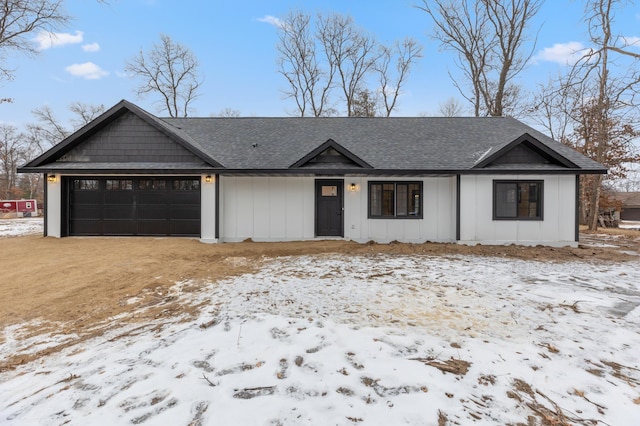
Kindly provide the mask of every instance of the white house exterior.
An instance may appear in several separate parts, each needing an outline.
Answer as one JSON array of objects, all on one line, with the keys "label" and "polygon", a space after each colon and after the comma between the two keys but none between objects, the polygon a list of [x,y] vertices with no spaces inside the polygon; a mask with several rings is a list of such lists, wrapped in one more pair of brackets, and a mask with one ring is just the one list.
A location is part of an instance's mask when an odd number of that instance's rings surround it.
[{"label": "white house exterior", "polygon": [[46,236],[58,237],[83,235],[124,236],[153,235],[199,237],[202,242],[285,241],[337,238],[362,242],[456,242],[467,244],[577,245],[578,175],[607,172],[604,167],[512,118],[280,118],[206,118],[160,119],[123,100],[93,122],[18,170],[45,173]]}]

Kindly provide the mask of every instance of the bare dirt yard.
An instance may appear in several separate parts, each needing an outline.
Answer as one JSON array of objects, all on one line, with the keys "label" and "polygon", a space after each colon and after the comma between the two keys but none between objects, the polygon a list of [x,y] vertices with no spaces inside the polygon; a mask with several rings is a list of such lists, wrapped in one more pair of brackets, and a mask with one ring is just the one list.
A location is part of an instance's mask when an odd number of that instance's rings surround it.
[{"label": "bare dirt yard", "polygon": [[0,223],[0,423],[10,425],[37,424],[237,424],[241,425],[356,424],[504,424],[533,426],[618,425],[640,416],[640,231],[582,232],[579,248],[500,246],[462,246],[454,244],[360,244],[343,241],[272,243],[203,244],[190,238],[43,238],[32,221]]},{"label": "bare dirt yard", "polygon": [[[0,329],[11,324],[40,320],[39,326],[33,332],[41,334],[47,323],[64,324],[65,329],[57,332],[77,335],[80,341],[104,332],[99,323],[142,306],[148,309],[125,321],[143,321],[167,315],[196,314],[199,306],[187,305],[173,299],[168,290],[180,280],[210,282],[258,270],[264,259],[300,255],[332,254],[369,255],[373,254],[450,256],[459,255],[491,256],[526,260],[560,262],[576,261],[611,262],[637,261],[639,257],[632,252],[640,252],[639,231],[618,230],[614,232],[583,234],[579,248],[564,248],[508,246],[463,246],[455,244],[426,243],[422,244],[361,244],[345,241],[315,241],[276,243],[258,243],[252,242],[217,244],[204,244],[194,239],[172,238],[44,238],[38,235],[0,238]],[[68,345],[61,345],[26,356],[21,355],[0,361],[0,371],[61,349]]]}]

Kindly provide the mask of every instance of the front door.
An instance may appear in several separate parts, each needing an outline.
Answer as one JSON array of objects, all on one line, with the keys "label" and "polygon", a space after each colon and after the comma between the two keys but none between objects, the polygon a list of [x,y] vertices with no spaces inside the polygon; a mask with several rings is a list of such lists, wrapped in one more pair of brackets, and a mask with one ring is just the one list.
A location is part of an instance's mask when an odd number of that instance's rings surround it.
[{"label": "front door", "polygon": [[315,229],[315,236],[336,236],[340,237],[344,236],[343,229],[343,194],[344,180],[333,179],[335,180],[316,180],[315,185],[316,196]]}]

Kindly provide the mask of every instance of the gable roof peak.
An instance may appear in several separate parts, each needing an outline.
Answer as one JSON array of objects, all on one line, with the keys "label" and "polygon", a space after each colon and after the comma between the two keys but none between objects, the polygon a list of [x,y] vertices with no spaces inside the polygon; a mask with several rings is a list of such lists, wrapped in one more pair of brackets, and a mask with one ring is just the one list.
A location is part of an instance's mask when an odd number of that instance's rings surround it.
[{"label": "gable roof peak", "polygon": [[299,168],[309,164],[330,150],[334,150],[341,157],[362,168],[372,168],[372,166],[362,159],[332,139],[330,138],[320,145],[318,146],[303,157],[288,167],[291,168]]}]

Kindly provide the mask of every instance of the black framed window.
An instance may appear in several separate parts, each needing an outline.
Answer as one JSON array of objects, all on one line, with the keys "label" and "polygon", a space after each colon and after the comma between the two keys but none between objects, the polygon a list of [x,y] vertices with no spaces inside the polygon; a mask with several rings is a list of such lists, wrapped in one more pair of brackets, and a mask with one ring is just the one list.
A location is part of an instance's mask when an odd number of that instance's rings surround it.
[{"label": "black framed window", "polygon": [[493,191],[493,220],[543,220],[543,181],[505,180],[494,180]]},{"label": "black framed window", "polygon": [[400,181],[396,182],[369,182],[368,189],[369,196],[368,209],[368,218],[391,218],[418,219],[422,218],[422,205],[423,191],[422,182],[413,182]]},{"label": "black framed window", "polygon": [[165,190],[166,188],[166,180],[150,179],[140,179],[138,185],[139,185],[139,189],[144,190]]},{"label": "black framed window", "polygon": [[121,190],[119,191],[127,190],[133,190],[133,181],[129,179],[107,179],[105,185],[105,189],[108,191],[115,190],[113,191]]},{"label": "black framed window", "polygon": [[200,190],[200,179],[174,179],[173,182],[173,190],[180,191],[193,191]]},{"label": "black framed window", "polygon": [[99,180],[95,179],[73,179],[73,189],[75,190],[84,191],[99,190]]}]

